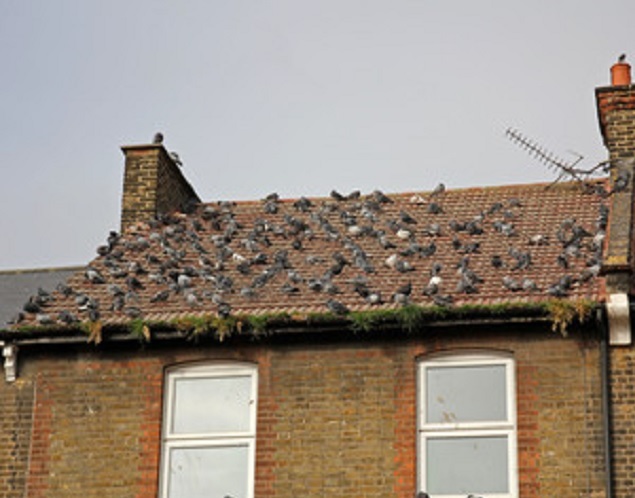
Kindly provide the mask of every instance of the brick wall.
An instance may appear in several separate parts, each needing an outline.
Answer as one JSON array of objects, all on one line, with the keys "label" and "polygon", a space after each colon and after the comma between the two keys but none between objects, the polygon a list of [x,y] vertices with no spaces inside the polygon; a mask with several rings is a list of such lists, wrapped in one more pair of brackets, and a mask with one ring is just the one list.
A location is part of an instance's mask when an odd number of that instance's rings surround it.
[{"label": "brick wall", "polygon": [[604,142],[612,159],[632,157],[635,150],[635,108],[635,85],[628,86],[604,87],[596,89],[596,95],[599,123]]},{"label": "brick wall", "polygon": [[169,213],[173,211],[182,209],[191,202],[201,202],[190,184],[186,180],[180,169],[171,159],[162,145],[149,145],[127,146],[122,148],[126,157],[122,202],[122,215],[121,226],[122,232],[135,223],[149,220],[160,213]]},{"label": "brick wall", "polygon": [[[0,399],[9,416],[3,416],[0,437],[0,496],[57,497],[120,497],[151,498],[157,494],[164,367],[175,363],[206,359],[233,359],[258,363],[259,385],[256,498],[336,497],[361,496],[367,498],[412,497],[416,486],[416,359],[422,355],[447,349],[482,348],[511,351],[516,359],[518,384],[518,449],[522,498],[604,496],[598,347],[594,342],[562,338],[547,329],[539,337],[521,329],[514,340],[486,330],[473,330],[470,338],[447,331],[422,337],[408,336],[396,343],[367,339],[317,344],[303,342],[196,345],[169,349],[156,347],[138,351],[64,352],[60,354],[22,350],[19,382],[0,385]],[[34,434],[29,448],[26,443],[32,425]]]},{"label": "brick wall", "polygon": [[21,378],[11,385],[4,384],[0,386],[0,496],[7,498],[14,498],[23,497],[27,475],[29,451],[32,425],[34,384],[33,379]]}]

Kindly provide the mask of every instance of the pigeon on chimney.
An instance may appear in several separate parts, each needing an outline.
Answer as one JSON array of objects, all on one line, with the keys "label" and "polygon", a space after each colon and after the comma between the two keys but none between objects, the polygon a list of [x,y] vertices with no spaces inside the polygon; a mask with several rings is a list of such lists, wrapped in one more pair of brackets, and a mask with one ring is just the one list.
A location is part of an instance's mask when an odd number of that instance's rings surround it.
[{"label": "pigeon on chimney", "polygon": [[161,144],[163,141],[164,137],[162,133],[160,132],[156,132],[153,138],[153,144]]},{"label": "pigeon on chimney", "polygon": [[618,62],[620,63],[624,63],[626,58],[626,54],[624,53],[622,53],[618,58]]}]

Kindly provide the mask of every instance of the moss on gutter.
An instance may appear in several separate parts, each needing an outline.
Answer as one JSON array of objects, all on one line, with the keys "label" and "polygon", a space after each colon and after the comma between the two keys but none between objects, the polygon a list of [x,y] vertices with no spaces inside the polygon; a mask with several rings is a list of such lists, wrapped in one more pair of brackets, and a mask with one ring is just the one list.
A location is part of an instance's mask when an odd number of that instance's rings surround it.
[{"label": "moss on gutter", "polygon": [[294,327],[337,327],[357,333],[368,332],[379,328],[394,327],[410,334],[430,323],[455,320],[498,319],[508,317],[541,318],[551,322],[553,330],[566,337],[571,326],[588,321],[599,304],[589,300],[568,301],[555,299],[539,303],[505,303],[490,305],[468,305],[448,307],[410,305],[395,309],[380,309],[351,312],[345,315],[336,315],[329,312],[304,314],[276,313],[253,315],[242,314],[220,317],[214,314],[185,316],[166,321],[154,321],[139,319],[132,320],[124,326],[113,326],[103,325],[99,322],[84,322],[70,328],[58,326],[19,327],[3,335],[6,340],[9,333],[12,339],[20,338],[20,334],[56,336],[63,332],[78,332],[86,334],[89,342],[99,343],[102,339],[103,329],[109,332],[120,332],[124,330],[141,341],[150,341],[153,331],[176,330],[194,338],[213,334],[218,341],[237,334],[249,334],[259,336]]},{"label": "moss on gutter", "polygon": [[[147,329],[175,329],[193,336],[214,334],[219,341],[235,334],[265,335],[276,330],[292,327],[340,326],[344,329],[356,332],[369,332],[375,329],[385,327],[396,327],[408,333],[412,333],[429,323],[447,320],[500,318],[509,317],[530,317],[543,318],[551,322],[553,330],[566,337],[571,326],[576,323],[580,324],[588,321],[597,303],[585,300],[576,301],[552,300],[542,303],[511,303],[491,305],[467,305],[455,307],[424,306],[410,305],[395,309],[385,309],[358,311],[343,315],[335,315],[329,312],[323,313],[298,314],[280,313],[253,315],[233,315],[225,318],[214,315],[201,315],[179,318],[172,321],[157,323],[146,322]],[[139,326],[135,324],[136,330],[137,336]]]}]

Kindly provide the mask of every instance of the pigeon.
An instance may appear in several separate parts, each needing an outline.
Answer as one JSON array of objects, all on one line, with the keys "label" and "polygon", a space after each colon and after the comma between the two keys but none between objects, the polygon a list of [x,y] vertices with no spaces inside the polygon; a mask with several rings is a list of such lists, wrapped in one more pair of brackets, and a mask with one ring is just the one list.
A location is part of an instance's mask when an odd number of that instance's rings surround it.
[{"label": "pigeon", "polygon": [[437,236],[441,235],[441,226],[437,223],[433,223],[423,230],[423,233],[429,236]]},{"label": "pigeon", "polygon": [[539,246],[548,245],[548,237],[542,234],[538,234],[531,237],[530,237],[529,241],[529,245],[537,245]]},{"label": "pigeon", "polygon": [[55,322],[51,317],[50,315],[43,313],[39,313],[36,315],[36,319],[39,325],[51,325],[55,323]]},{"label": "pigeon", "polygon": [[400,211],[400,217],[401,221],[407,224],[417,224],[417,221],[410,215],[405,211],[401,210],[403,211]]},{"label": "pigeon", "polygon": [[378,304],[382,304],[383,300],[382,299],[381,294],[382,293],[373,291],[369,293],[367,297],[365,298],[368,303],[372,305]]},{"label": "pigeon", "polygon": [[73,314],[67,310],[63,310],[59,312],[57,319],[62,322],[69,325],[73,323],[77,323],[79,321],[77,317]]},{"label": "pigeon", "polygon": [[375,190],[371,195],[371,196],[376,202],[380,204],[393,203],[394,201],[387,196],[382,192],[379,190]]},{"label": "pigeon", "polygon": [[347,198],[345,196],[340,193],[336,190],[333,189],[330,193],[330,197],[337,201],[343,201]]},{"label": "pigeon", "polygon": [[130,276],[126,278],[126,283],[129,289],[131,290],[140,289],[144,288],[143,284],[137,278],[133,276]]},{"label": "pigeon", "polygon": [[509,276],[504,276],[502,282],[504,287],[513,292],[520,291],[523,287],[522,283],[513,278]]},{"label": "pigeon", "polygon": [[87,280],[94,284],[101,284],[105,283],[105,280],[103,276],[98,270],[94,268],[89,266],[85,271],[85,276]]},{"label": "pigeon", "polygon": [[443,212],[443,210],[440,205],[434,202],[431,202],[428,206],[428,210],[427,208],[428,213],[433,214],[439,214]]},{"label": "pigeon", "polygon": [[619,55],[618,60],[619,63],[624,63],[626,59],[626,55],[627,54],[623,53]]},{"label": "pigeon", "polygon": [[613,185],[612,193],[620,192],[627,189],[631,175],[629,171],[625,170],[620,170],[618,173]]},{"label": "pigeon", "polygon": [[175,164],[180,167],[184,166],[183,165],[183,163],[178,154],[177,152],[171,151],[169,154],[170,157],[174,163]]},{"label": "pigeon", "polygon": [[430,197],[436,197],[442,195],[445,191],[446,187],[443,183],[439,183],[433,190],[430,195]]},{"label": "pigeon", "polygon": [[350,311],[344,304],[334,299],[329,299],[325,302],[327,307],[330,312],[336,315],[344,315],[349,313]]},{"label": "pigeon", "polygon": [[155,144],[161,144],[163,141],[164,137],[162,133],[160,132],[158,132],[154,135],[152,143]]},{"label": "pigeon", "polygon": [[532,280],[526,277],[522,279],[521,284],[524,291],[537,291],[538,289],[537,284]]},{"label": "pigeon", "polygon": [[414,267],[408,261],[402,260],[397,260],[395,264],[394,269],[401,273],[405,273],[407,272],[414,271]]},{"label": "pigeon", "polygon": [[158,302],[162,302],[167,300],[170,294],[170,290],[162,290],[164,291],[157,292],[149,301],[153,303]]},{"label": "pigeon", "polygon": [[302,197],[293,203],[293,207],[297,210],[303,212],[308,212],[313,205],[311,201],[305,197]]},{"label": "pigeon", "polygon": [[142,312],[140,308],[131,306],[127,307],[123,310],[125,315],[130,318],[133,319],[139,318],[142,314]]},{"label": "pigeon", "polygon": [[198,296],[193,292],[188,292],[185,297],[186,303],[191,307],[196,307],[200,305],[200,302]]},{"label": "pigeon", "polygon": [[410,296],[412,292],[412,286],[411,282],[407,282],[407,283],[397,288],[396,292],[392,296],[394,302],[398,304],[402,304],[403,305],[408,304]]},{"label": "pigeon", "polygon": [[285,282],[282,286],[280,290],[284,293],[287,294],[295,294],[300,292],[300,289],[296,286],[295,286],[288,282]]},{"label": "pigeon", "polygon": [[491,263],[494,268],[501,268],[504,264],[502,257],[500,255],[494,254],[491,258]]},{"label": "pigeon", "polygon": [[122,288],[115,284],[109,284],[107,288],[109,293],[113,296],[124,295],[125,293]]},{"label": "pigeon", "polygon": [[442,307],[448,307],[453,305],[454,301],[451,295],[442,295],[436,294],[432,297],[435,305]]},{"label": "pigeon", "polygon": [[442,281],[441,277],[435,275],[430,278],[429,282],[426,287],[422,290],[423,295],[429,296],[433,296],[437,294],[439,290],[439,286]]},{"label": "pigeon", "polygon": [[397,254],[393,254],[388,257],[387,257],[385,261],[385,265],[393,269],[395,269],[396,265],[399,260]]},{"label": "pigeon", "polygon": [[62,294],[63,296],[67,297],[71,296],[74,292],[72,288],[64,283],[60,283],[56,286],[56,290]]}]

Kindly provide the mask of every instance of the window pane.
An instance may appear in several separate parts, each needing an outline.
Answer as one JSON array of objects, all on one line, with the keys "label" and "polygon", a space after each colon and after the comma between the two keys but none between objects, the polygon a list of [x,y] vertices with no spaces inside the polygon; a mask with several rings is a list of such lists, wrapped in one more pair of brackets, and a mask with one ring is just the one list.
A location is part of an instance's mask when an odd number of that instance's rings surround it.
[{"label": "window pane", "polygon": [[429,438],[426,442],[427,476],[427,492],[431,494],[456,494],[467,495],[471,493],[479,494],[492,493],[505,493],[509,492],[508,465],[508,438],[504,436],[489,436],[485,437]]},{"label": "window pane", "polygon": [[476,366],[430,367],[426,368],[426,423],[443,423],[497,421],[507,420],[505,365],[480,365]]},{"label": "window pane", "polygon": [[196,448],[173,448],[169,453],[169,475],[168,498],[223,498],[228,495],[234,498],[247,498],[248,470],[248,450],[247,446],[218,447]]},{"label": "window pane", "polygon": [[172,434],[201,434],[221,432],[248,432],[250,428],[250,409],[252,380],[250,376],[232,376],[230,377],[198,378],[179,378],[175,379],[174,412],[172,424]]}]

